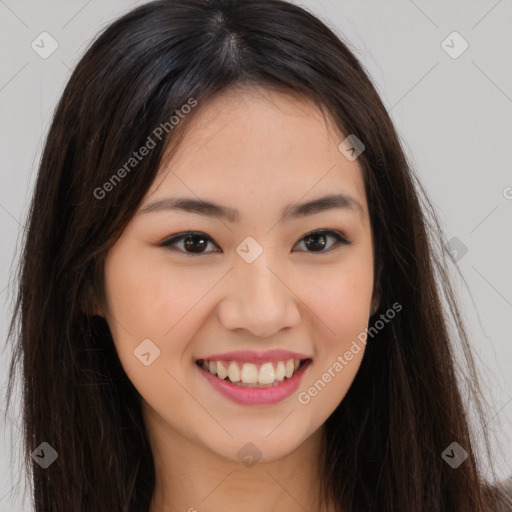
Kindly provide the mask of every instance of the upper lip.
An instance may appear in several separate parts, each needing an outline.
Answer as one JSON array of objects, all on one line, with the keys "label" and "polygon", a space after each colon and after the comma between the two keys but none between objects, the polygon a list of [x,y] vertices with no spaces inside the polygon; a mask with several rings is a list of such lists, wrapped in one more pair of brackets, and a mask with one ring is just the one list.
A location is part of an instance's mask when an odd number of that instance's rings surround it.
[{"label": "upper lip", "polygon": [[197,361],[202,360],[218,361],[221,360],[228,360],[251,363],[259,363],[281,361],[291,359],[310,359],[310,356],[299,353],[281,349],[274,349],[263,352],[258,352],[250,350],[242,350],[215,354],[197,359]]}]

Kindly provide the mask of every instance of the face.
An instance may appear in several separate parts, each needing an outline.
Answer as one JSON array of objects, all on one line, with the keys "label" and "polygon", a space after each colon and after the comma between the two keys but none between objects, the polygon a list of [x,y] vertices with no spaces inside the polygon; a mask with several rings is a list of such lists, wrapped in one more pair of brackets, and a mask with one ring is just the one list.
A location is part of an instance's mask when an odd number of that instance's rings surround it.
[{"label": "face", "polygon": [[[357,337],[368,325],[373,285],[373,252],[371,230],[361,168],[357,161],[350,161],[337,147],[346,137],[333,126],[327,127],[321,113],[305,99],[262,89],[228,91],[200,108],[175,156],[163,167],[141,206],[107,256],[105,264],[105,314],[124,370],[143,398],[143,410],[149,430],[158,430],[163,437],[190,443],[206,453],[235,461],[241,458],[239,450],[250,441],[266,461],[278,460],[297,449],[318,430],[344,397],[357,372],[365,349]],[[328,195],[340,196],[335,200],[316,201]]]}]

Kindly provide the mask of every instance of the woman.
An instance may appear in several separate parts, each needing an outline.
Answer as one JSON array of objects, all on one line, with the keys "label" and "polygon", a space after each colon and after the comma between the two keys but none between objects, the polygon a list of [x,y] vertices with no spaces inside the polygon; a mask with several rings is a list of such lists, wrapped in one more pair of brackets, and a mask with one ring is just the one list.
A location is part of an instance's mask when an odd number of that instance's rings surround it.
[{"label": "woman", "polygon": [[[483,480],[460,389],[463,384],[472,391],[476,410],[483,415],[473,362],[447,274],[444,256],[435,252],[442,236],[428,201],[421,208],[421,188],[407,162],[390,119],[369,78],[350,51],[324,24],[301,8],[279,0],[168,0],[149,3],[126,14],[103,32],[79,62],[59,102],[42,157],[23,251],[19,293],[11,334],[16,341],[10,384],[18,362],[22,365],[27,456],[32,458],[35,510],[72,511],[282,510],[341,511],[493,511],[506,505],[499,492]],[[465,353],[466,381],[459,382],[454,371],[452,320]]]}]

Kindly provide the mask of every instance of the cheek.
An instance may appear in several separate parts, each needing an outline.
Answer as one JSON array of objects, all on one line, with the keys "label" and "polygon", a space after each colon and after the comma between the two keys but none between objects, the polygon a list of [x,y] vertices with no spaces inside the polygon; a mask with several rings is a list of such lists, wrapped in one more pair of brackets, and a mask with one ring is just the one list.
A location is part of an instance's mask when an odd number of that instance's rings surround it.
[{"label": "cheek", "polygon": [[373,285],[372,267],[359,263],[342,267],[336,271],[330,270],[327,276],[317,276],[316,291],[320,283],[324,283],[320,293],[310,293],[307,304],[317,315],[316,327],[312,333],[315,349],[314,362],[309,373],[297,394],[297,398],[305,414],[310,417],[311,428],[316,428],[326,420],[344,398],[358,371],[365,351],[365,344],[361,337],[368,325],[370,303]]},{"label": "cheek", "polygon": [[303,290],[309,290],[305,302],[316,315],[315,328],[312,332],[315,349],[315,362],[311,368],[311,372],[299,391],[298,400],[313,416],[318,415],[324,421],[344,398],[358,371],[365,351],[365,339],[362,335],[368,326],[369,310],[373,288],[373,265],[371,245],[360,245],[357,250],[335,265],[321,269]]},{"label": "cheek", "polygon": [[[108,311],[110,315],[108,322],[118,354],[125,370],[134,384],[140,391],[147,390],[156,385],[154,380],[161,370],[167,369],[182,380],[190,361],[191,346],[189,342],[193,338],[198,326],[204,320],[202,307],[205,302],[201,300],[209,290],[213,288],[219,277],[206,269],[183,268],[169,263],[164,257],[153,258],[151,254],[119,244],[111,250],[105,264],[105,286]],[[150,351],[158,355],[150,365],[146,367],[135,357],[137,353],[147,353],[139,348],[144,341]],[[164,381],[168,380],[168,375],[164,374]],[[139,252],[144,257],[136,257]],[[150,344],[144,340],[151,340]]]},{"label": "cheek", "polygon": [[111,250],[105,262],[105,285],[108,323],[120,361],[129,379],[148,403],[162,401],[168,406],[177,410],[184,397],[181,388],[171,376],[175,376],[179,382],[183,381],[182,357],[188,337],[182,332],[188,318],[187,313],[192,307],[197,294],[187,289],[183,273],[155,261],[148,257],[137,257],[137,249],[122,246],[122,241]]},{"label": "cheek", "polygon": [[123,330],[130,333],[131,338],[136,339],[148,337],[163,340],[165,336],[193,307],[208,288],[208,283],[199,282],[175,266],[163,263],[161,259],[136,256],[144,252],[119,245],[111,250],[105,263],[105,287],[108,312],[112,315],[113,329],[118,332]]},{"label": "cheek", "polygon": [[321,269],[310,283],[307,304],[316,314],[322,326],[322,330],[325,334],[323,338],[325,343],[332,344],[340,348],[340,344],[350,343],[351,339],[367,327],[369,316],[369,310],[373,288],[373,263],[370,255],[366,252],[358,251],[341,263],[328,268]]}]

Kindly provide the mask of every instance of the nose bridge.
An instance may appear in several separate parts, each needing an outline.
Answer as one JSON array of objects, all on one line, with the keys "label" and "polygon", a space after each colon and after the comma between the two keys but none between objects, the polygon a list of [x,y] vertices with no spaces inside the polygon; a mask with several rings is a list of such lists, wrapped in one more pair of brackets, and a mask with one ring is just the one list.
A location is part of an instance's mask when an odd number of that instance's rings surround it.
[{"label": "nose bridge", "polygon": [[258,295],[265,294],[271,295],[279,292],[279,285],[283,286],[270,269],[279,267],[275,250],[267,244],[261,245],[252,237],[250,236],[243,240],[237,248],[234,266],[234,271],[237,290],[241,286],[244,292],[250,291],[254,294]]},{"label": "nose bridge", "polygon": [[283,285],[276,275],[276,270],[272,271],[272,266],[269,258],[262,255],[257,260],[250,264],[241,261],[235,270],[237,278],[240,280],[239,285],[246,289],[241,291],[254,302],[264,300],[266,304],[278,301],[278,297],[284,299],[284,294],[282,289]]},{"label": "nose bridge", "polygon": [[237,299],[253,305],[260,313],[260,317],[264,312],[266,317],[271,312],[280,308],[284,302],[288,300],[285,287],[281,281],[276,277],[276,270],[271,271],[272,267],[276,268],[275,258],[272,258],[271,249],[264,251],[254,262],[248,263],[242,260],[238,261],[235,269],[236,289]]},{"label": "nose bridge", "polygon": [[253,262],[248,263],[241,257],[235,260],[234,271],[230,273],[229,283],[221,318],[225,327],[232,329],[243,328],[250,330],[255,334],[265,337],[270,336],[284,327],[291,327],[299,321],[299,312],[294,294],[290,290],[285,284],[286,280],[282,274],[271,250],[265,250]]}]

